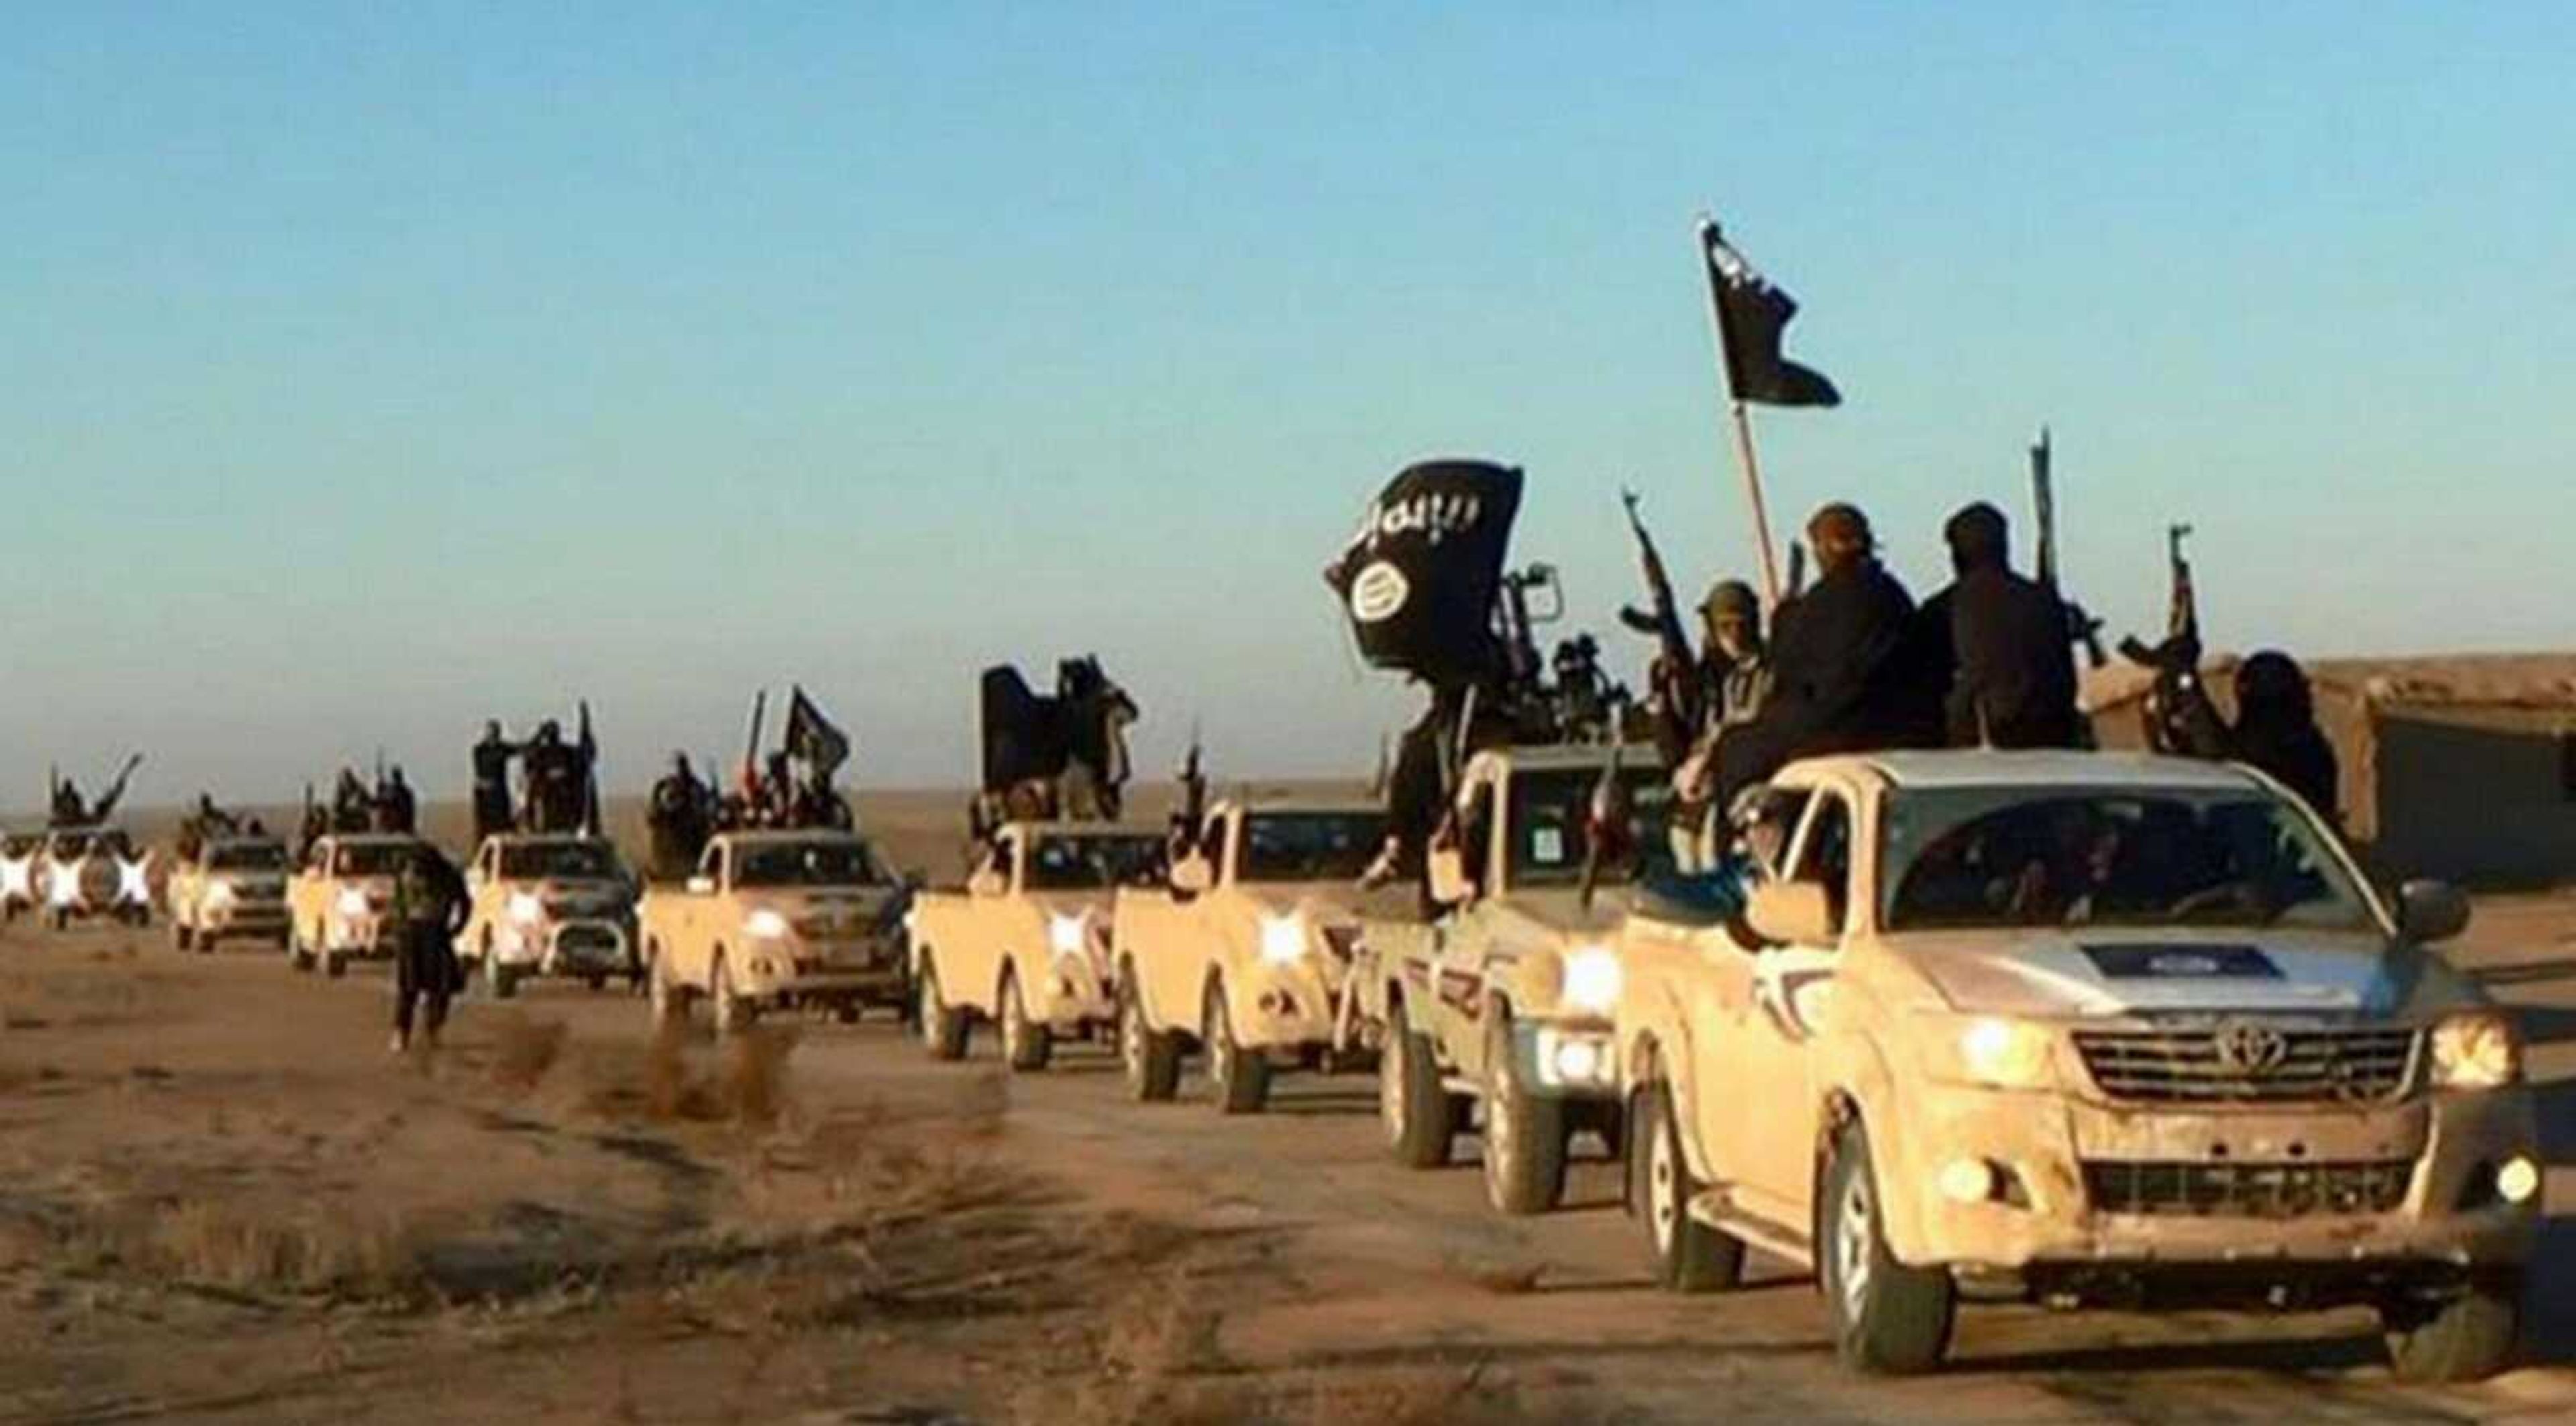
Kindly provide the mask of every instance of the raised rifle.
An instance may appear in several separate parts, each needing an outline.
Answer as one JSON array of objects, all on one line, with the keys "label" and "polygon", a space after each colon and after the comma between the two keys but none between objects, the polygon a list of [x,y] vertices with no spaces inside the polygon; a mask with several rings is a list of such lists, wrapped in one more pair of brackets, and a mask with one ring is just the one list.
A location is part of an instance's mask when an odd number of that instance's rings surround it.
[{"label": "raised rifle", "polygon": [[1613,737],[1600,774],[1587,798],[1585,824],[1585,846],[1579,885],[1579,906],[1588,912],[1593,900],[1607,840],[1624,839],[1629,831],[1626,801],[1620,779],[1622,744]]},{"label": "raised rifle", "polygon": [[1181,799],[1175,817],[1176,842],[1184,846],[1195,846],[1204,825],[1208,783],[1203,771],[1203,747],[1198,725],[1194,722],[1191,741],[1178,774]]},{"label": "raised rifle", "polygon": [[131,777],[144,760],[140,753],[130,755],[106,791],[93,803],[88,817],[92,822],[101,823],[106,822],[128,788]]},{"label": "raised rifle", "polygon": [[1658,647],[1656,695],[1687,738],[1700,727],[1705,711],[1693,653],[1667,570],[1652,537],[1639,516],[1639,494],[1623,488],[1621,498],[1638,549],[1641,568],[1649,597],[1648,609],[1623,605],[1618,618],[1631,630],[1655,638]]},{"label": "raised rifle", "polygon": [[741,788],[748,804],[751,799],[759,779],[758,750],[765,713],[766,689],[757,689],[749,723],[749,728],[742,765]]},{"label": "raised rifle", "polygon": [[1789,548],[1789,571],[1783,603],[1797,599],[1803,593],[1806,580],[1806,546],[1800,542],[1793,542]]},{"label": "raised rifle", "polygon": [[2153,647],[2132,636],[2121,641],[2122,656],[2154,669],[2156,677],[2143,712],[2149,744],[2158,751],[2208,757],[2223,756],[2224,730],[2199,678],[2203,652],[2197,614],[2196,588],[2182,544],[2193,531],[2189,524],[2173,524],[2167,531],[2170,591],[2167,634]]},{"label": "raised rifle", "polygon": [[2059,600],[2066,619],[2068,639],[2083,649],[2090,668],[2100,669],[2108,662],[2100,637],[2102,621],[2090,615],[2080,604],[2064,595],[2059,581],[2050,433],[2044,425],[2037,441],[2029,450],[2035,521],[2038,529],[2037,581]]}]

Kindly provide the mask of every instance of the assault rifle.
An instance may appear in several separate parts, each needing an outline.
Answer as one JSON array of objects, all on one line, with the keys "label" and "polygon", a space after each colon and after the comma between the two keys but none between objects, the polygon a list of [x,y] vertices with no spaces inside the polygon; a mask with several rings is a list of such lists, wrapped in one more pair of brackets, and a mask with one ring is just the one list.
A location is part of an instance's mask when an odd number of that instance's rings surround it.
[{"label": "assault rifle", "polygon": [[1181,797],[1174,814],[1173,841],[1176,850],[1195,846],[1204,825],[1206,808],[1207,780],[1203,771],[1203,751],[1199,727],[1194,723],[1191,741],[1177,776]]},{"label": "assault rifle", "polygon": [[2149,745],[2161,752],[2207,757],[2224,755],[2225,732],[2199,676],[2203,647],[2198,625],[2196,591],[2190,565],[2183,552],[2183,541],[2193,532],[2189,524],[2173,524],[2167,529],[2170,589],[2167,633],[2163,641],[2150,647],[2134,636],[2121,641],[2122,655],[2155,670],[2155,679],[2142,713]]},{"label": "assault rifle", "polygon": [[2090,668],[2100,669],[2108,663],[2100,637],[2102,621],[2090,615],[2080,604],[2064,595],[2059,582],[2050,434],[2044,426],[2037,441],[2029,450],[2035,521],[2038,533],[2037,554],[2037,582],[2059,599],[2066,618],[2068,639],[2083,649]]},{"label": "assault rifle", "polygon": [[1620,494],[1638,551],[1650,605],[1645,609],[1624,605],[1618,617],[1630,630],[1656,639],[1658,647],[1653,691],[1671,721],[1688,736],[1700,726],[1704,713],[1696,663],[1665,565],[1651,535],[1638,514],[1640,495],[1624,488]]}]

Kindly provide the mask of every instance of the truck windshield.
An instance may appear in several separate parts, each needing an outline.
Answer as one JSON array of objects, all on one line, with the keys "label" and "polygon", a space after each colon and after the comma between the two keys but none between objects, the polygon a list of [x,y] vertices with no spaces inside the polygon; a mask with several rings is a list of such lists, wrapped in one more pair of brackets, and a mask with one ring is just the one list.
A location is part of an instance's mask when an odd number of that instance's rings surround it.
[{"label": "truck windshield", "polygon": [[1131,834],[1055,834],[1038,837],[1030,855],[1026,881],[1028,890],[1078,890],[1105,889],[1124,884],[1144,884],[1154,879],[1162,863],[1162,843],[1158,835]]},{"label": "truck windshield", "polygon": [[836,839],[824,841],[740,845],[736,850],[734,884],[747,887],[816,886],[876,886],[888,881],[870,846],[863,841]]},{"label": "truck windshield", "polygon": [[254,844],[219,846],[211,850],[207,859],[208,869],[222,871],[279,871],[286,868],[288,860],[286,850],[281,844]]},{"label": "truck windshield", "polygon": [[604,842],[586,840],[503,845],[500,857],[500,875],[506,879],[604,880],[617,878],[622,873],[614,848]]},{"label": "truck windshield", "polygon": [[1385,836],[1385,816],[1374,811],[1342,812],[1255,812],[1246,816],[1238,872],[1240,879],[1250,882],[1327,882],[1356,881],[1378,854]]},{"label": "truck windshield", "polygon": [[414,847],[408,843],[366,843],[337,847],[332,874],[340,877],[363,876],[387,876],[399,873],[414,853]]},{"label": "truck windshield", "polygon": [[1667,828],[1671,798],[1671,783],[1658,766],[1624,765],[1617,777],[1629,810],[1625,826],[1607,828],[1595,857],[1592,806],[1603,776],[1598,768],[1568,768],[1513,772],[1510,781],[1510,884],[1518,888],[1580,885],[1588,857],[1594,857],[1594,885],[1623,885],[1644,876],[1670,871],[1673,859]]},{"label": "truck windshield", "polygon": [[2275,796],[2238,790],[2160,789],[2091,792],[1983,788],[1906,791],[1889,799],[1882,831],[1888,930],[2092,925],[2254,927],[2280,926],[2345,931],[2377,929],[2366,898],[2304,814]]}]

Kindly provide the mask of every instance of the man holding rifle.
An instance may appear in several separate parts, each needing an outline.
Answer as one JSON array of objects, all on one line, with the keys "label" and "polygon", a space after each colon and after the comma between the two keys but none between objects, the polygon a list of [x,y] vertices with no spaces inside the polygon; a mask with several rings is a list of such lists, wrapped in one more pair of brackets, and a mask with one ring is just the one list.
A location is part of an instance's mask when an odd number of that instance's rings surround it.
[{"label": "man holding rifle", "polygon": [[1926,660],[1949,666],[1945,716],[1948,743],[1953,747],[2072,748],[2082,744],[2068,610],[2056,593],[2010,569],[2008,524],[1994,506],[1978,501],[1956,512],[1943,528],[1955,575],[1954,583],[1924,604],[1923,646],[1945,648],[1946,656]]}]

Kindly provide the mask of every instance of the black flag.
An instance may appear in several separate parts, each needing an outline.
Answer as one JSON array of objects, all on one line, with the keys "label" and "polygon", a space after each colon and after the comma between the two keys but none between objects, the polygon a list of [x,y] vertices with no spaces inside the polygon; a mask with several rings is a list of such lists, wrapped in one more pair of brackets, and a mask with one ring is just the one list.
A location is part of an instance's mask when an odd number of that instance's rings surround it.
[{"label": "black flag", "polygon": [[1832,382],[1821,373],[1782,357],[1783,332],[1799,308],[1790,296],[1768,282],[1738,251],[1725,242],[1715,221],[1702,220],[1700,230],[1732,398],[1741,402],[1779,406],[1838,406],[1841,397]]},{"label": "black flag", "polygon": [[1471,459],[1421,462],[1399,473],[1367,510],[1361,527],[1323,576],[1344,604],[1364,656],[1372,666],[1415,673],[1436,685],[1473,680],[1501,666],[1503,653],[1493,630],[1493,614],[1511,527],[1521,498],[1524,476],[1519,469]]},{"label": "black flag", "polygon": [[798,685],[792,691],[784,738],[787,751],[813,767],[818,783],[827,784],[849,755],[851,745],[846,735],[828,719]]}]

